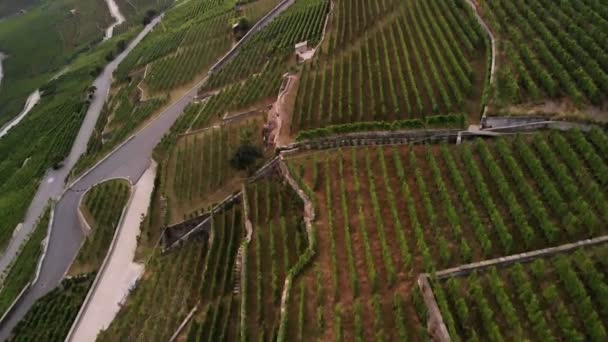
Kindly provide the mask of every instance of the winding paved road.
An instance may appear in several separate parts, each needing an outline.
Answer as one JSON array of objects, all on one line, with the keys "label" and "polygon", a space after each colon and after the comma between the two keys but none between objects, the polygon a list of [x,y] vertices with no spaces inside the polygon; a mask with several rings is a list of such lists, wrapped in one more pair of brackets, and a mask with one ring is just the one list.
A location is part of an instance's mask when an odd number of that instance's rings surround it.
[{"label": "winding paved road", "polygon": [[[84,238],[77,215],[77,210],[80,199],[84,192],[94,185],[110,178],[129,178],[132,183],[136,183],[150,164],[153,150],[181,114],[187,105],[194,100],[200,87],[206,82],[207,77],[193,87],[181,98],[167,107],[161,114],[115,150],[83,176],[73,183],[64,191],[64,181],[80,156],[86,151],[87,144],[110,89],[113,72],[126,56],[160,20],[162,16],[154,19],[114,61],[107,65],[102,74],[93,84],[97,89],[97,94],[90,106],[83,124],[64,167],[59,170],[49,170],[42,183],[28,211],[23,227],[16,235],[23,235],[22,241],[33,228],[35,222],[50,199],[60,198],[55,207],[55,218],[48,243],[47,253],[44,258],[38,279],[19,301],[15,307],[0,324],[0,341],[6,340],[13,328],[37,300],[57,286],[61,281],[79,250]],[[258,32],[292,4],[295,0],[284,0],[252,28],[252,32]],[[216,71],[239,52],[240,48],[233,49],[216,64]],[[241,39],[242,43],[253,34]],[[6,252],[0,262],[7,258]]]},{"label": "winding paved road", "polygon": [[[82,154],[86,151],[87,145],[111,87],[113,72],[128,54],[162,18],[158,16],[149,24],[142,31],[116,59],[107,65],[102,73],[93,83],[97,90],[71,151],[63,168],[57,170],[49,169],[43,179],[25,217],[22,228],[15,233],[11,242],[0,259],[0,270],[5,269],[18,253],[19,248],[34,227],[35,223],[50,199],[61,198],[55,208],[55,219],[38,281],[26,292],[9,315],[0,324],[0,341],[5,340],[14,326],[25,314],[36,300],[58,285],[79,249],[84,238],[76,215],[76,211],[82,192],[101,180],[109,174],[119,174],[137,179],[148,165],[148,155],[140,158],[117,153],[102,163],[92,172],[71,186],[71,190],[66,191],[62,196],[65,186],[64,182],[72,168]],[[121,149],[133,154],[137,149],[129,148],[129,145],[141,146],[142,142],[138,139],[133,139]],[[145,153],[153,147],[156,143],[147,149],[137,153]],[[139,167],[132,166],[135,162],[139,162]],[[126,173],[127,168],[133,168]]]}]

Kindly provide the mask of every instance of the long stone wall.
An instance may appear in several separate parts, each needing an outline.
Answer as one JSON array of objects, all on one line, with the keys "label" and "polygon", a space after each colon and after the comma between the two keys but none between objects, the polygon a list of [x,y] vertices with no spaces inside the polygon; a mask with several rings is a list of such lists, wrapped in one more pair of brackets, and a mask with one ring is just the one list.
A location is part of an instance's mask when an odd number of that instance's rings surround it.
[{"label": "long stone wall", "polygon": [[[574,251],[578,249],[608,243],[608,235],[604,236],[583,240],[558,246],[487,260],[446,269],[437,272],[433,275],[434,279],[440,280],[449,278],[466,276],[477,271],[482,271],[491,267],[507,267],[519,263],[526,263],[531,262],[537,259]],[[422,293],[423,298],[428,311],[428,315],[427,330],[434,340],[444,342],[451,341],[441,313],[435,298],[430,280],[431,275],[424,273],[419,276],[417,282],[418,286]]]}]

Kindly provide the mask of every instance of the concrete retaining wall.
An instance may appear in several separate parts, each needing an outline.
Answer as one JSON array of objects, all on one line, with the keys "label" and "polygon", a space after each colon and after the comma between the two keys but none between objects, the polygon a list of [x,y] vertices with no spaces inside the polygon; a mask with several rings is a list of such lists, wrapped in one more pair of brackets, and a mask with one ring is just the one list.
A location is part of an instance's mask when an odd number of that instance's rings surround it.
[{"label": "concrete retaining wall", "polygon": [[164,229],[160,240],[163,246],[162,254],[165,253],[172,249],[180,247],[183,244],[191,239],[199,236],[202,234],[209,235],[211,230],[213,215],[230,208],[232,205],[240,203],[242,199],[242,193],[238,192],[229,196],[220,203],[214,207],[210,213],[206,213],[207,217],[176,240],[172,240],[167,236],[166,236],[168,229]]},{"label": "concrete retaining wall", "polygon": [[599,237],[583,240],[554,247],[547,248],[519,254],[487,260],[451,268],[436,272],[437,279],[442,279],[459,276],[465,276],[475,271],[483,270],[492,267],[505,267],[517,263],[525,263],[533,261],[540,258],[573,251],[577,249],[602,244],[608,242],[608,235]]},{"label": "concrete retaining wall", "polygon": [[427,325],[427,331],[434,341],[447,342],[451,340],[446,326],[443,320],[441,312],[437,303],[427,274],[421,274],[417,281],[418,286],[420,290],[428,312]]}]

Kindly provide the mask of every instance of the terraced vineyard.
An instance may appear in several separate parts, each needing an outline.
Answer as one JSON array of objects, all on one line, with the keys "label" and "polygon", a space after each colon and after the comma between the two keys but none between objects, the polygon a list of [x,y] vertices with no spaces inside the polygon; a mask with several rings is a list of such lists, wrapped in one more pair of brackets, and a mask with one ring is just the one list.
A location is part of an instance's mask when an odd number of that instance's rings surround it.
[{"label": "terraced vineyard", "polygon": [[188,242],[181,248],[164,255],[159,252],[152,256],[146,267],[146,272],[138,286],[131,294],[127,303],[107,330],[103,331],[98,337],[99,341],[169,339],[190,311],[197,305],[198,309],[190,334],[195,341],[234,339],[237,333],[238,315],[238,297],[232,297],[233,283],[233,268],[238,247],[243,236],[243,226],[240,206],[237,205],[213,217],[212,233],[213,237],[212,242],[205,235]]},{"label": "terraced vineyard", "polygon": [[470,118],[478,119],[481,99],[486,77],[487,38],[465,1],[377,1],[353,1],[337,1],[332,14],[325,43],[320,48],[321,55],[311,64],[305,66],[302,72],[292,127],[293,132],[331,125],[367,121],[389,121],[418,118],[424,118],[431,115],[464,112]]},{"label": "terraced vineyard", "polygon": [[70,270],[71,274],[87,273],[98,270],[102,263],[109,249],[122,215],[124,209],[127,204],[130,194],[130,185],[128,181],[121,179],[119,180],[112,180],[96,185],[88,191],[83,199],[81,210],[91,230]]},{"label": "terraced vineyard", "polygon": [[[235,38],[231,30],[232,23],[245,15],[251,26],[271,9],[277,0],[258,0],[235,7],[233,1],[217,0],[199,1],[188,1],[169,10],[163,18],[161,24],[137,46],[121,64],[115,74],[117,80],[113,87],[113,95],[99,121],[86,153],[77,165],[75,173],[82,172],[127,137],[168,103],[178,98],[196,82],[202,80],[210,67],[229,50]],[[175,127],[174,132],[182,133],[189,129],[201,129],[226,112],[245,109],[277,93],[281,80],[281,76],[287,69],[284,64],[268,63],[264,73],[235,84],[213,82],[213,76],[208,84],[213,84],[212,98],[202,103],[191,105]],[[308,10],[306,4],[314,0],[298,0],[298,5],[274,21],[251,41],[246,43],[243,50],[227,68],[215,75],[220,78],[232,74],[245,60],[249,66],[240,76],[245,77],[262,70],[251,70],[251,59],[263,50],[275,59],[274,46],[281,41],[281,53],[276,59],[283,62],[291,50],[296,39],[306,39],[313,34],[305,29],[309,26],[299,24],[301,11]],[[320,38],[320,28],[313,33]],[[254,68],[258,68],[262,63],[254,63]],[[241,59],[244,54],[248,59]]]},{"label": "terraced vineyard", "polygon": [[442,315],[449,327],[450,336],[455,340],[521,340],[525,339],[551,341],[563,340],[576,341],[603,341],[607,340],[608,304],[607,262],[608,246],[604,244],[599,246],[569,254],[562,254],[546,259],[540,259],[528,264],[517,264],[504,268],[493,268],[463,277],[454,277],[434,282],[434,293],[443,293],[438,298],[443,298]]},{"label": "terraced vineyard", "polygon": [[570,0],[557,2],[545,0],[536,0],[528,1],[486,0],[480,2],[484,17],[487,17],[493,29],[497,31],[501,42],[501,54],[497,84],[499,105],[514,104],[538,101],[544,98],[560,99],[565,98],[576,105],[592,104],[598,106],[605,102],[608,91],[608,56],[606,49],[608,45],[608,13],[605,5],[597,1]]},{"label": "terraced vineyard", "polygon": [[[142,221],[136,258],[147,266],[109,327],[98,335],[100,341],[384,341],[431,340],[427,291],[419,292],[418,276],[427,273],[449,334],[454,341],[548,340],[599,341],[608,340],[608,248],[605,244],[535,260],[446,278],[445,269],[598,237],[608,234],[608,134],[605,129],[565,122],[535,124],[552,129],[508,135],[482,127],[514,119],[483,119],[481,127],[447,137],[446,130],[477,123],[487,103],[492,113],[526,110],[582,113],[601,120],[606,102],[608,6],[598,0],[405,0],[297,0],[246,41],[232,58],[211,67],[281,0],[184,0],[173,3],[157,27],[119,66],[107,105],[77,171],[82,171],[169,104],[188,99],[195,84],[208,75],[194,99],[153,152],[159,166],[150,208]],[[68,86],[58,81],[43,87],[52,100],[41,103],[54,120],[33,114],[26,129],[58,131],[30,145],[21,144],[26,128],[16,127],[17,135],[0,139],[0,154],[11,157],[0,162],[0,245],[9,238],[37,184],[31,182],[50,164],[60,167],[95,89],[85,89],[87,101],[54,99]],[[65,279],[61,287],[40,301],[14,331],[19,339],[58,340],[64,337],[105,254],[130,193],[126,182],[114,180],[93,188],[83,199],[83,213],[93,229],[70,272],[86,276]],[[77,68],[60,79],[95,74],[99,62]],[[498,70],[491,85],[492,36],[496,36]],[[306,58],[293,47],[307,40]],[[362,134],[320,139],[355,132]],[[101,53],[116,51],[102,45]],[[150,0],[136,0],[138,8]],[[202,221],[196,232],[187,231]]]},{"label": "terraced vineyard", "polygon": [[302,277],[291,299],[288,331],[303,331],[328,341],[343,335],[345,340],[383,338],[401,339],[426,334],[422,324],[425,319],[424,309],[416,311],[416,299],[411,296],[415,278],[419,273],[560,244],[605,234],[607,225],[605,168],[607,162],[602,153],[608,145],[606,132],[595,130],[586,135],[579,131],[521,136],[512,139],[500,138],[491,142],[479,141],[458,146],[438,145],[403,147],[347,149],[331,153],[322,152],[290,159],[289,164],[293,174],[301,173],[306,187],[315,194],[319,217],[317,227],[319,246],[315,266]]},{"label": "terraced vineyard", "polygon": [[137,74],[135,85],[143,78],[143,86],[152,93],[171,89],[189,82],[198,76],[218,58],[230,48],[230,31],[229,20],[235,16],[233,8],[230,1],[207,0],[187,2],[168,11],[163,20],[163,24],[141,43],[125,60],[119,67],[117,71],[117,79],[134,83],[129,79],[129,75]]},{"label": "terraced vineyard", "polygon": [[280,323],[280,305],[285,279],[291,268],[296,264],[306,248],[308,243],[305,228],[302,220],[303,210],[303,205],[300,199],[288,185],[283,183],[281,179],[277,176],[261,180],[247,186],[247,198],[249,210],[249,218],[253,226],[252,239],[244,250],[244,279],[242,283],[241,297],[245,303],[243,308],[245,315],[244,325],[241,329],[240,340],[276,340]]},{"label": "terraced vineyard", "polygon": [[241,52],[219,72],[212,75],[204,89],[212,89],[238,82],[254,74],[271,72],[279,76],[285,72],[284,62],[287,57],[293,54],[294,45],[299,42],[308,41],[312,46],[320,41],[324,21],[329,5],[327,0],[299,0],[281,15],[270,23],[263,31],[256,35],[244,45]]},{"label": "terraced vineyard", "polygon": [[166,185],[164,192],[167,196],[170,205],[169,212],[170,222],[178,222],[193,214],[205,211],[209,205],[219,202],[232,193],[240,189],[240,183],[247,175],[247,170],[239,170],[231,166],[231,160],[244,141],[262,151],[262,119],[258,116],[254,116],[216,127],[211,128],[198,133],[189,134],[179,137],[167,156],[165,177]]},{"label": "terraced vineyard", "polygon": [[65,339],[95,277],[95,274],[87,274],[78,277],[65,279],[58,287],[37,301],[31,309],[17,325],[13,331],[10,341],[32,341],[36,340],[53,341],[60,341]]}]

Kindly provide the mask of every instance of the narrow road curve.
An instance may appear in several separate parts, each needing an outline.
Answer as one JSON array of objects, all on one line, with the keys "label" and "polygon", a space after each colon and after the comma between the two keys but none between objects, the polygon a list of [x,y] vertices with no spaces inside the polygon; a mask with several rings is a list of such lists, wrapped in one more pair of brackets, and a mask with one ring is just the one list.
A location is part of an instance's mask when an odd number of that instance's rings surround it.
[{"label": "narrow road curve", "polygon": [[[86,148],[111,87],[113,72],[128,54],[152,29],[161,19],[161,15],[149,23],[142,31],[116,59],[108,64],[102,73],[92,84],[98,89],[88,109],[87,113],[71,151],[65,162],[65,166],[58,170],[49,169],[40,184],[37,192],[27,212],[21,229],[15,233],[9,245],[0,259],[0,267],[6,268],[17,254],[21,245],[35,226],[36,221],[50,199],[61,197],[65,187],[64,181],[79,158],[86,150]],[[6,340],[11,330],[30,308],[36,300],[58,285],[79,249],[84,238],[78,222],[76,212],[82,192],[68,191],[55,206],[55,215],[56,219],[53,225],[46,255],[42,264],[41,272],[38,280],[24,295],[15,306],[13,310],[0,324],[0,341]],[[92,184],[86,181],[86,177],[74,189],[88,189]]]},{"label": "narrow road curve", "polygon": [[104,39],[108,39],[112,38],[113,34],[113,31],[115,27],[125,22],[125,19],[120,10],[118,6],[114,0],[106,0],[111,16],[115,19],[115,22],[109,26],[106,30]]},{"label": "narrow road curve", "polygon": [[21,113],[4,126],[0,131],[0,138],[7,134],[13,127],[19,124],[41,99],[41,94],[38,89],[31,93],[27,98],[23,109]]},{"label": "narrow road curve", "polygon": [[[162,15],[153,20],[123,52],[112,62],[106,66],[103,73],[93,84],[97,89],[97,94],[90,106],[87,115],[64,167],[59,170],[49,170],[28,211],[26,222],[19,233],[26,231],[25,227],[31,227],[50,198],[60,198],[55,207],[55,220],[52,227],[46,254],[43,261],[39,278],[18,302],[14,309],[0,324],[0,341],[6,340],[13,328],[39,298],[49,292],[59,284],[75,258],[84,240],[78,217],[78,205],[85,190],[109,178],[128,178],[133,184],[137,183],[144,172],[150,166],[153,149],[183,112],[186,106],[195,99],[201,86],[207,81],[206,77],[179,99],[170,105],[157,117],[72,184],[64,191],[64,180],[78,159],[86,150],[87,144],[110,89],[113,72],[126,56],[161,19]],[[254,26],[258,32],[295,1],[285,0]],[[236,49],[220,59],[216,66],[216,72],[240,50]],[[254,34],[241,38],[242,43]]]}]

